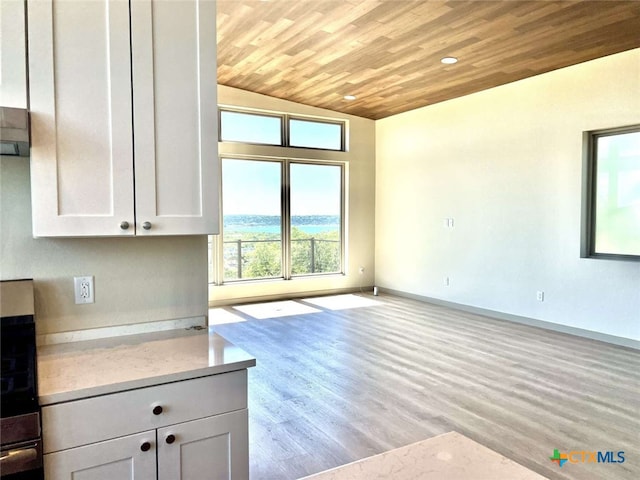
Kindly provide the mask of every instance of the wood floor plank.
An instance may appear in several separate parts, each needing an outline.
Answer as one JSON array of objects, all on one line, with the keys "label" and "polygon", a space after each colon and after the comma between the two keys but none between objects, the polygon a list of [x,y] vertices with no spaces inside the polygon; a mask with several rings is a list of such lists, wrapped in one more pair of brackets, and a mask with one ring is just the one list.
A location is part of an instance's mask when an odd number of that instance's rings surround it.
[{"label": "wood floor plank", "polygon": [[[259,320],[226,306],[247,321],[216,326],[216,331],[257,358],[257,366],[249,370],[250,451],[252,480],[294,479],[454,430],[553,480],[640,479],[640,351],[389,295],[362,296],[377,303],[371,306],[335,310],[311,304],[321,312]],[[626,451],[624,464],[567,464],[561,469],[549,460],[554,451]]]}]

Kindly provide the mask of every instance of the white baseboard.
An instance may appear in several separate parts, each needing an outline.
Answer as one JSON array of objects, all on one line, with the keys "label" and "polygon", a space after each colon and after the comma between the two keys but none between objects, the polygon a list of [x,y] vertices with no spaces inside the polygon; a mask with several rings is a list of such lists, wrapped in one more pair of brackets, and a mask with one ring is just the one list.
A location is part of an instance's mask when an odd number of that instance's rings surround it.
[{"label": "white baseboard", "polygon": [[362,287],[351,287],[326,290],[315,290],[302,292],[273,294],[247,297],[237,298],[228,298],[209,301],[209,308],[232,306],[251,303],[258,303],[275,301],[301,299],[311,297],[322,296],[365,292],[368,293],[372,291],[373,286],[364,286]]},{"label": "white baseboard", "polygon": [[592,340],[600,341],[616,345],[633,349],[640,350],[640,341],[579,328],[531,318],[457,303],[386,288],[380,287],[378,291],[402,297],[443,306],[476,314],[513,322],[566,334],[574,335]]},{"label": "white baseboard", "polygon": [[198,316],[179,319],[168,320],[135,324],[96,328],[83,330],[72,331],[38,335],[36,341],[38,346],[48,345],[106,338],[126,335],[130,335],[194,327],[206,327],[206,316]]}]

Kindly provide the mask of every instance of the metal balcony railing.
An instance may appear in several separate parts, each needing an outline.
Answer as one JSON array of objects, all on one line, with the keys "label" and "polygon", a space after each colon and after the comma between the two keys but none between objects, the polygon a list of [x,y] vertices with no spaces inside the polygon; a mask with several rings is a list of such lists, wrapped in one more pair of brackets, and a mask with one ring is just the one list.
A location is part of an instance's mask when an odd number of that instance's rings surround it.
[{"label": "metal balcony railing", "polygon": [[[250,254],[256,249],[256,244],[275,243],[281,243],[281,240],[248,240],[239,239],[223,242],[224,250],[225,278],[226,272],[235,270],[236,276],[234,280],[238,279],[243,279],[243,269],[251,264]],[[329,272],[319,271],[316,260],[318,251],[318,246],[323,243],[333,243],[340,244],[340,240],[317,239],[312,237],[307,239],[291,239],[293,251],[293,243],[308,242],[308,263],[305,262],[309,267],[305,273],[327,273]],[[292,252],[292,256],[298,252]],[[340,268],[338,265],[336,270]]]}]

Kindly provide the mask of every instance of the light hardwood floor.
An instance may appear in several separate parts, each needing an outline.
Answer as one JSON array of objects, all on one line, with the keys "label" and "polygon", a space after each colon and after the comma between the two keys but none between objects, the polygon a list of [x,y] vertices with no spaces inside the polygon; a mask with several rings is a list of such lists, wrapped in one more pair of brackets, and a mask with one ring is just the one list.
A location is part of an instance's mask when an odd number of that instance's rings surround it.
[{"label": "light hardwood floor", "polygon": [[[216,326],[216,331],[257,358],[257,366],[249,371],[249,385],[251,479],[294,479],[454,430],[551,479],[640,479],[640,352],[587,339],[508,322],[389,295],[361,297],[378,303],[373,306],[334,310],[296,301],[316,308],[318,312],[257,320],[230,307],[225,308],[247,321]],[[624,451],[625,463],[602,463],[566,464],[561,468],[549,460],[554,451]]]}]

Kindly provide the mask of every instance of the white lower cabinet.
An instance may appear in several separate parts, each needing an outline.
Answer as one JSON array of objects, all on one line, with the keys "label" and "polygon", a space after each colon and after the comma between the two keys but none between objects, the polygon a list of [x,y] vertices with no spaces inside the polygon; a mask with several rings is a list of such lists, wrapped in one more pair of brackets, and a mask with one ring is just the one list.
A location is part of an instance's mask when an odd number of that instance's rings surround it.
[{"label": "white lower cabinet", "polygon": [[[45,479],[88,480],[156,480],[156,464],[155,431],[150,431],[49,454],[44,455],[45,471]],[[149,445],[149,449],[145,451],[141,450],[143,445]]]},{"label": "white lower cabinet", "polygon": [[226,480],[238,478],[249,479],[247,456],[248,435],[247,430],[247,409],[184,423],[160,429],[44,455],[45,478],[59,480],[164,480]]},{"label": "white lower cabinet", "polygon": [[247,445],[248,447],[247,409],[163,428],[158,430],[158,480],[227,480],[233,478],[249,478],[248,464],[245,460],[248,456]]},{"label": "white lower cabinet", "polygon": [[246,369],[227,373],[61,403],[42,407],[45,480],[247,480],[249,476],[248,440],[247,380]]}]

